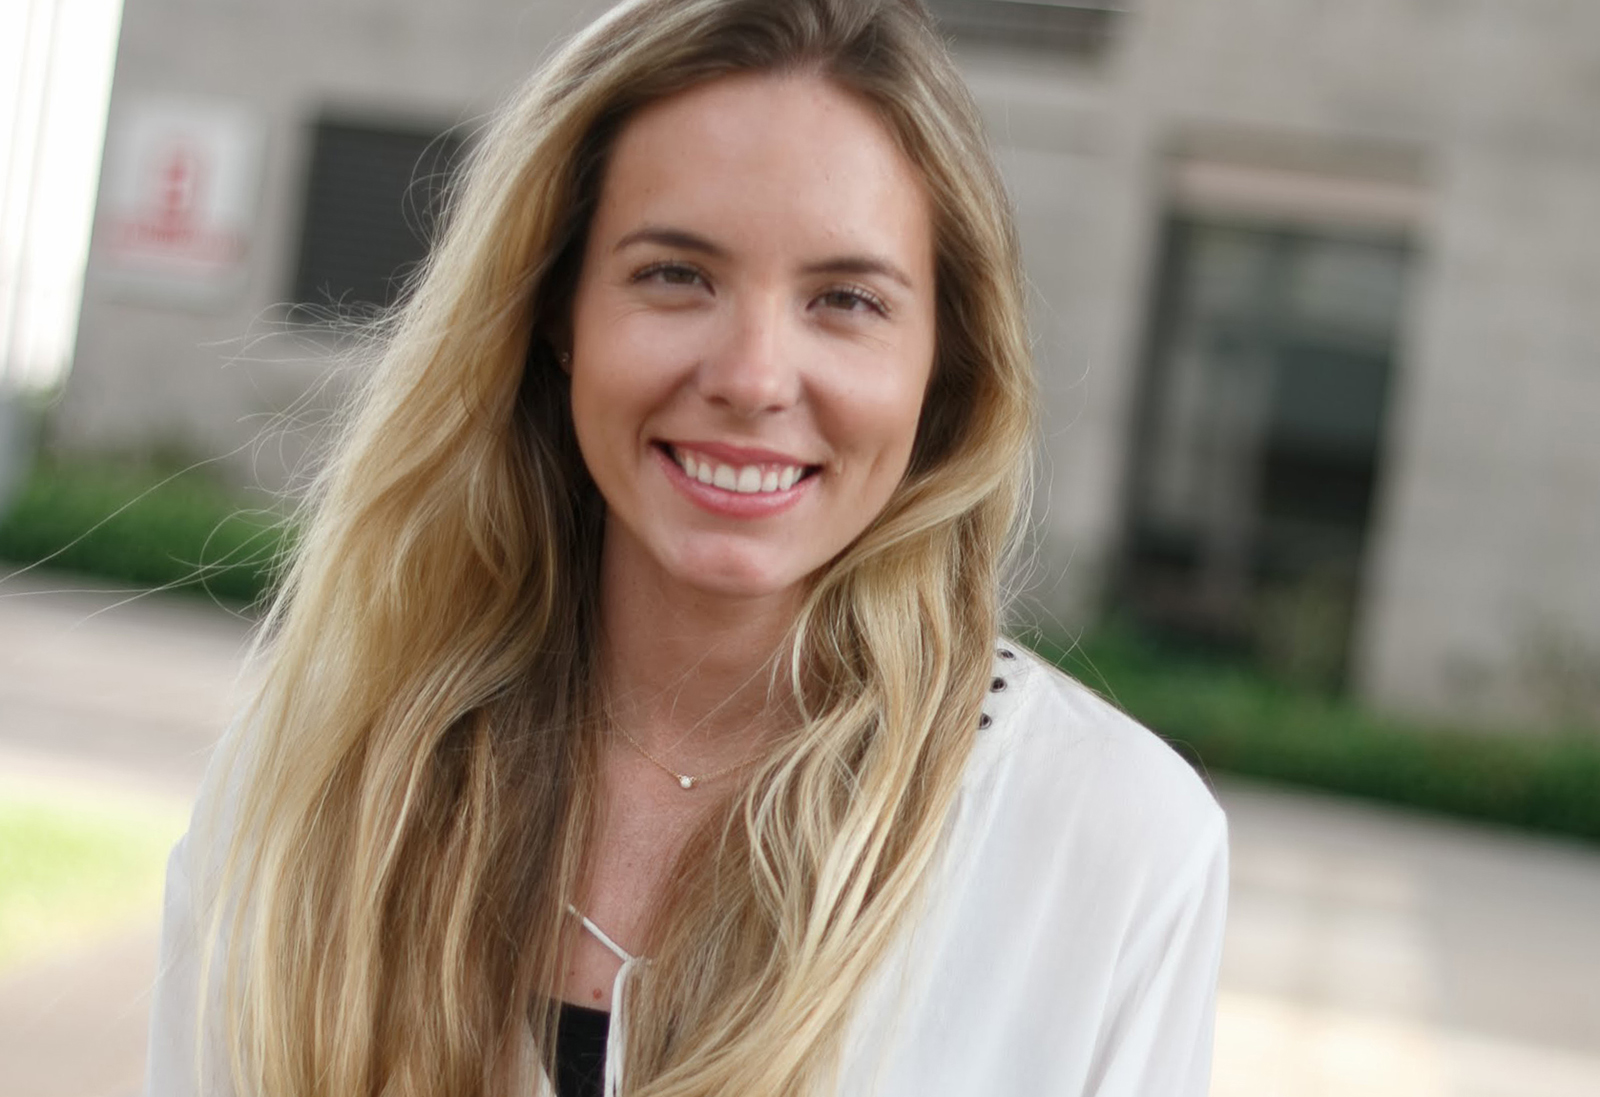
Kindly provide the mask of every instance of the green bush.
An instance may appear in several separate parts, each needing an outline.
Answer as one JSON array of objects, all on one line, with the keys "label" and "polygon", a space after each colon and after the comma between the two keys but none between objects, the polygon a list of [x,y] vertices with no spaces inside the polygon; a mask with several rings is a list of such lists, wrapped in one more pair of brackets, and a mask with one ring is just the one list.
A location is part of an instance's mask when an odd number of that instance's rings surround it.
[{"label": "green bush", "polygon": [[[1600,736],[1504,734],[1424,728],[1374,715],[1346,699],[1277,681],[1244,666],[1161,649],[1115,628],[1071,646],[1039,638],[1034,647],[1167,738],[1200,768],[1293,783],[1456,815],[1600,841]],[[284,547],[283,525],[271,514],[241,510],[237,495],[205,476],[190,472],[171,476],[101,464],[46,462],[36,468],[0,523],[0,559],[92,574],[138,586],[201,589],[227,601],[254,602],[267,590]]]},{"label": "green bush", "polygon": [[1042,639],[1036,646],[1041,653],[1164,736],[1199,768],[1291,783],[1449,814],[1600,841],[1600,739],[1581,734],[1507,733],[1424,727],[1375,715],[1350,700],[1276,682],[1249,668],[1161,650],[1124,633],[1113,630],[1072,647]]},{"label": "green bush", "polygon": [[150,469],[88,462],[40,461],[0,517],[0,559],[22,565],[41,564],[55,570],[75,571],[147,588],[195,589],[228,601],[248,603],[257,601],[269,586],[282,548],[282,524],[274,513],[242,510],[236,493],[197,471],[164,474]]}]

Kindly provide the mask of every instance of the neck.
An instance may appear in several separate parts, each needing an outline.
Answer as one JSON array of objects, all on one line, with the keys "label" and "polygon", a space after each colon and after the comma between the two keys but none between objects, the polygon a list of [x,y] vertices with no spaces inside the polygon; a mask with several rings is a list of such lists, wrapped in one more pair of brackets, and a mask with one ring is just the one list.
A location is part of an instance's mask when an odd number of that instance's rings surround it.
[{"label": "neck", "polygon": [[783,657],[799,594],[793,591],[757,598],[724,597],[673,582],[651,563],[612,548],[615,539],[608,537],[601,573],[601,673],[612,721],[649,749],[667,753],[684,766],[725,764],[751,754],[764,738],[782,729],[789,706],[779,670],[777,690],[773,690],[773,666]]}]

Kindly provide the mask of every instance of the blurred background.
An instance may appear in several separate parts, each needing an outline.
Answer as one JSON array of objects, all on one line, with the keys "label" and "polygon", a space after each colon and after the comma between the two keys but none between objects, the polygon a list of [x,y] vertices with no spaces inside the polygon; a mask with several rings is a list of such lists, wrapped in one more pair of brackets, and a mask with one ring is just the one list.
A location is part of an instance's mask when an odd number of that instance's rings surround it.
[{"label": "blurred background", "polygon": [[[1213,778],[1233,822],[1235,865],[1214,1093],[1225,1095],[1406,1094],[1410,1097],[1594,1097],[1600,1089],[1600,7],[1591,0],[932,0],[983,111],[1018,211],[1046,411],[1032,568],[1019,598],[1018,632],[1166,736]],[[0,10],[0,1097],[137,1093],[162,861],[232,702],[251,617],[288,530],[281,519],[351,376],[330,364],[348,341],[330,320],[389,307],[422,253],[456,161],[491,110],[562,39],[606,6],[598,0],[279,0],[3,0]]]}]

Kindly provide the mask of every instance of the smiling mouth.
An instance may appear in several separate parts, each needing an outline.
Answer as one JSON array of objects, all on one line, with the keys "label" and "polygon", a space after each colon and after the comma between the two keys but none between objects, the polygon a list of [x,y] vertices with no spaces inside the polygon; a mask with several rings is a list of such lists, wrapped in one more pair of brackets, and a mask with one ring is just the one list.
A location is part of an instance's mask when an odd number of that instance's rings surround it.
[{"label": "smiling mouth", "polygon": [[726,463],[688,448],[681,448],[668,443],[657,443],[658,447],[692,479],[700,483],[738,494],[771,494],[789,490],[797,483],[820,471],[820,465],[772,463],[734,464]]}]

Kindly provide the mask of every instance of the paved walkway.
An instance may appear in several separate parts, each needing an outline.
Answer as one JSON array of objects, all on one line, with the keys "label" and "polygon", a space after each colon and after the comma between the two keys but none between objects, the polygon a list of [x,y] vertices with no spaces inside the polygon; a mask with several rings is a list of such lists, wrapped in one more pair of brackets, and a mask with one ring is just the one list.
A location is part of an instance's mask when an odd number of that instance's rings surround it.
[{"label": "paved walkway", "polygon": [[[1597,1097],[1600,1093],[1600,851],[1346,801],[1226,781],[1219,788],[1233,827],[1233,893],[1219,1013],[1214,1097]],[[0,776],[79,793],[99,789],[174,801],[191,795],[210,742],[230,711],[246,624],[201,600],[66,593],[75,582],[25,577],[0,580]],[[145,923],[60,955],[39,957],[0,973],[0,1097],[124,1097],[138,1092],[156,927]]]},{"label": "paved walkway", "polygon": [[1213,1093],[1222,1097],[1600,1097],[1600,851],[1346,801],[1227,782],[1220,790],[1232,824],[1233,869]]},{"label": "paved walkway", "polygon": [[[30,576],[0,578],[0,786],[19,784],[72,801],[101,796],[182,806],[192,797],[211,743],[228,716],[248,634],[247,623],[198,598],[136,596],[88,591],[82,579]],[[67,953],[41,956],[0,971],[0,1097],[130,1097],[141,1089],[148,1010],[147,993],[155,967],[156,911],[147,923],[127,926]]]}]

